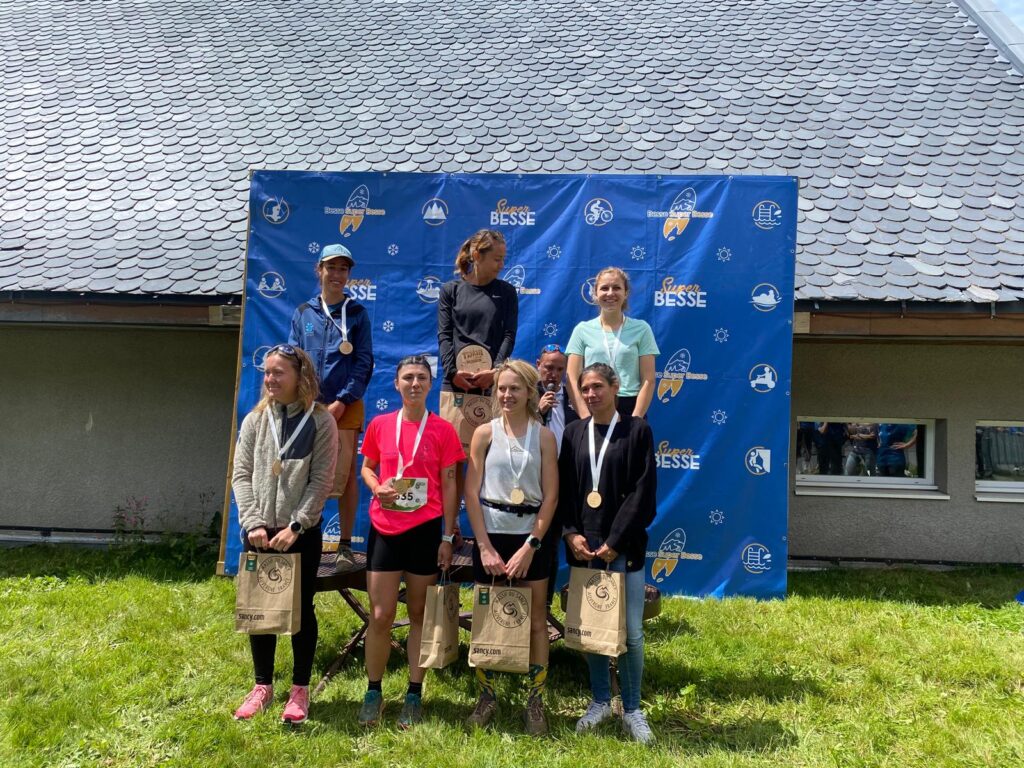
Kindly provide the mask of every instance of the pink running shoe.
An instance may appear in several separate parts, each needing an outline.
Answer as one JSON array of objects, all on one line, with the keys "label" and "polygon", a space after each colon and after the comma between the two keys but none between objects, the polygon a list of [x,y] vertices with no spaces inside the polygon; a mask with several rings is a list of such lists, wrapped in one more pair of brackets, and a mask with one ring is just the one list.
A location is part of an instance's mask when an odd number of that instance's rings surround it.
[{"label": "pink running shoe", "polygon": [[295,725],[303,723],[307,718],[309,705],[309,690],[308,686],[301,686],[293,685],[291,689],[290,694],[282,715],[282,723]]},{"label": "pink running shoe", "polygon": [[233,717],[237,720],[247,720],[263,710],[272,702],[273,696],[273,690],[271,685],[256,684],[253,688],[247,695],[241,706],[235,712]]}]

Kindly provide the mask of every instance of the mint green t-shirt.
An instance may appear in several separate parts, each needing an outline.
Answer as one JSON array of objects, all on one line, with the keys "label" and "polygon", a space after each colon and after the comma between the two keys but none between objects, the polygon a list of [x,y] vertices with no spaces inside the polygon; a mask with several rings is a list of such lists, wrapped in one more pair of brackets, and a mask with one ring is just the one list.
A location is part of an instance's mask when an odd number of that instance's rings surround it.
[{"label": "mint green t-shirt", "polygon": [[[565,351],[569,354],[581,355],[585,366],[598,362],[606,363],[616,371],[620,380],[620,396],[633,397],[637,395],[642,384],[639,369],[639,356],[644,355],[656,355],[660,353],[651,328],[647,322],[634,318],[626,317],[620,333],[617,351],[614,333],[603,331],[599,317],[576,324]],[[615,361],[609,358],[609,350],[615,355]]]}]

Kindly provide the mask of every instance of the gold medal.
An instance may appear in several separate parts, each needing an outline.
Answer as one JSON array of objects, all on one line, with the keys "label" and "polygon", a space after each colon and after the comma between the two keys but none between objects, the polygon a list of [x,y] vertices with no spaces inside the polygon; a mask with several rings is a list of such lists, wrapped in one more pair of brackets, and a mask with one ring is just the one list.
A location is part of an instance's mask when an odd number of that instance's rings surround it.
[{"label": "gold medal", "polygon": [[415,478],[396,478],[398,477],[392,479],[391,484],[395,491],[399,494],[404,494],[412,488],[415,482]]},{"label": "gold medal", "polygon": [[276,459],[272,466],[272,471],[275,476],[280,476],[282,473],[283,467],[281,459]]},{"label": "gold medal", "polygon": [[510,497],[511,503],[518,506],[523,504],[525,500],[525,494],[521,488],[516,487],[511,490]]},{"label": "gold medal", "polygon": [[595,509],[599,507],[602,503],[602,496],[597,490],[593,490],[587,495],[586,499],[588,506]]},{"label": "gold medal", "polygon": [[341,342],[338,348],[340,353],[344,355],[348,355],[352,353],[354,349],[353,345],[349,341],[345,340]]}]

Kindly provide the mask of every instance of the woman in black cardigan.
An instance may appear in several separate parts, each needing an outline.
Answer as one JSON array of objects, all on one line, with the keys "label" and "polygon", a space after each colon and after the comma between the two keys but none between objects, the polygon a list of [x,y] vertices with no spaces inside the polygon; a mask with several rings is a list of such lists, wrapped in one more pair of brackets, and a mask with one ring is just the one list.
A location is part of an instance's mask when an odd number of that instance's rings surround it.
[{"label": "woman in black cardigan", "polygon": [[[655,517],[656,475],[653,435],[645,419],[620,415],[615,408],[619,382],[614,369],[600,362],[584,368],[577,384],[592,417],[566,425],[559,462],[560,478],[559,512],[570,566],[586,566],[589,561],[598,561],[609,570],[624,572],[627,627],[626,651],[618,659],[624,713],[623,726],[632,739],[648,744],[654,738],[639,704],[643,663],[643,618],[647,529]],[[609,657],[585,653],[590,671],[592,702],[577,724],[577,733],[589,730],[612,715]]]}]

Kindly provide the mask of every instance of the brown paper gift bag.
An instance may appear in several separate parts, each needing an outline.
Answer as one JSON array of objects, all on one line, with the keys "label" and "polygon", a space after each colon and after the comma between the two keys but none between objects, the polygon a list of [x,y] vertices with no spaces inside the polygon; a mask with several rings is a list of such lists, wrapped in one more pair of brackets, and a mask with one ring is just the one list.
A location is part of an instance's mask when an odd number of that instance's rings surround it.
[{"label": "brown paper gift bag", "polygon": [[290,635],[298,632],[301,624],[300,579],[300,554],[243,552],[240,556],[235,613],[235,631],[249,634],[277,634]]},{"label": "brown paper gift bag", "polygon": [[491,398],[486,396],[474,395],[458,392],[442,391],[440,395],[439,408],[439,415],[454,427],[459,436],[464,449],[468,451],[472,436],[477,426],[491,419]]},{"label": "brown paper gift bag", "polygon": [[571,567],[565,623],[565,646],[585,652],[614,657],[621,655],[626,649],[625,579],[623,573],[579,567]]},{"label": "brown paper gift bag", "polygon": [[458,657],[459,645],[459,629],[460,593],[458,584],[441,583],[430,587],[427,590],[419,658],[419,667],[440,669],[445,667]]},{"label": "brown paper gift bag", "polygon": [[474,589],[471,644],[469,655],[469,666],[499,671],[525,673],[529,671],[531,590],[501,585],[491,586],[477,584]]}]

